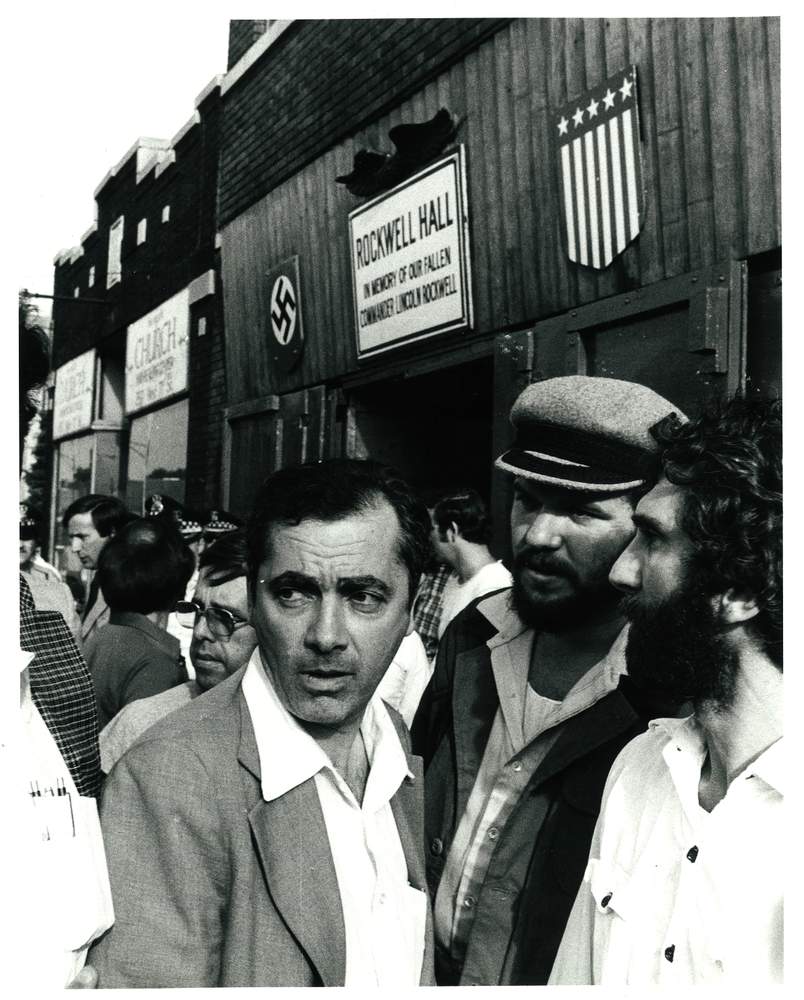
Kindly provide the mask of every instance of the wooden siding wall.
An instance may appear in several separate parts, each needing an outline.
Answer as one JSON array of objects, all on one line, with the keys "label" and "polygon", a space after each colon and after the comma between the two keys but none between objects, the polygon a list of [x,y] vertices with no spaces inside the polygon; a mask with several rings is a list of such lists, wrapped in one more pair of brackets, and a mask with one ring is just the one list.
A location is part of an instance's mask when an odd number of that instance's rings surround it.
[{"label": "wooden siding wall", "polygon": [[[227,225],[223,231],[222,258],[227,338],[229,403],[331,380],[356,369],[347,216],[360,202],[334,181],[335,175],[348,173],[358,147],[389,148],[388,129],[397,123],[425,120],[444,105],[464,120],[458,139],[466,145],[475,319],[475,333],[453,336],[453,342],[531,323],[535,320],[728,258],[741,259],[781,245],[780,176],[779,20],[775,18],[699,19],[523,19],[512,22],[369,127],[323,154]],[[605,272],[575,266],[566,257],[559,207],[559,180],[552,133],[552,110],[634,62],[638,66],[647,214],[641,235]],[[271,370],[266,342],[268,309],[264,273],[273,265],[294,254],[299,254],[306,343],[303,359],[296,370],[285,377]],[[418,355],[436,346],[435,340],[419,346]]]}]

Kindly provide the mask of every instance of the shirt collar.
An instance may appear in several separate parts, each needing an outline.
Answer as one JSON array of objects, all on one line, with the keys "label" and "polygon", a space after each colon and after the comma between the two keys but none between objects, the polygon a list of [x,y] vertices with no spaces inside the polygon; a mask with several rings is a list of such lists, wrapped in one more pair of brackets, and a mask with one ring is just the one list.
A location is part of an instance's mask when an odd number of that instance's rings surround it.
[{"label": "shirt collar", "polygon": [[[683,718],[663,718],[652,720],[648,729],[662,733],[668,737],[668,743],[665,749],[665,756],[668,760],[669,746],[701,759],[706,755],[706,747],[703,733],[694,715]],[[786,782],[786,758],[784,752],[783,737],[780,737],[741,772],[736,780],[757,777],[784,796]]]},{"label": "shirt collar", "polygon": [[485,598],[478,603],[477,608],[495,629],[497,634],[488,640],[487,644],[491,650],[496,646],[510,641],[522,633],[528,630],[511,605],[510,598],[511,590],[507,589],[493,594]]},{"label": "shirt collar", "polygon": [[[254,650],[243,677],[242,689],[252,721],[260,764],[262,796],[267,802],[276,799],[324,770],[336,774],[330,758],[281,703],[268,673],[263,667],[259,647]],[[404,779],[410,775],[406,757],[393,723],[383,702],[375,692],[365,711],[360,727],[370,765],[370,773],[363,804],[364,808],[389,800]]]},{"label": "shirt collar", "polygon": [[743,777],[757,777],[784,796],[786,783],[786,756],[784,750],[784,738],[780,737],[743,771]]}]

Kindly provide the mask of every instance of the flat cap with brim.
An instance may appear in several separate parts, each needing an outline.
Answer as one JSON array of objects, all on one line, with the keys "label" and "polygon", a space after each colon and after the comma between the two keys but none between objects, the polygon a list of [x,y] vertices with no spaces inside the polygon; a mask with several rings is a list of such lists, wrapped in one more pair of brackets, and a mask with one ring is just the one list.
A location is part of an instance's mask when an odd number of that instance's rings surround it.
[{"label": "flat cap with brim", "polygon": [[639,487],[657,477],[657,443],[649,431],[656,423],[673,414],[681,421],[687,420],[678,408],[654,391],[637,383],[601,377],[575,375],[558,377],[531,384],[520,395],[513,406],[510,418],[516,433],[514,444],[495,463],[496,467],[515,475],[563,488],[592,492],[613,493]]}]

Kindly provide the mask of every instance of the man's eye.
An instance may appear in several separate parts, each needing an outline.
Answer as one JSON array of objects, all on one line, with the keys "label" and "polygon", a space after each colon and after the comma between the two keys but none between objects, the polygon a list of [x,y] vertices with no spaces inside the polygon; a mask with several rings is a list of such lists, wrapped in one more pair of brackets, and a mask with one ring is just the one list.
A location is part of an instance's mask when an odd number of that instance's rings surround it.
[{"label": "man's eye", "polygon": [[538,500],[523,491],[515,490],[514,493],[514,501],[521,505],[524,509],[531,511],[536,509],[539,505]]},{"label": "man's eye", "polygon": [[378,595],[363,591],[359,591],[351,594],[349,598],[352,604],[361,611],[374,611],[379,609],[384,600]]},{"label": "man's eye", "polygon": [[275,591],[275,598],[282,604],[289,607],[302,605],[308,597],[303,592],[297,589],[289,587],[282,587]]}]

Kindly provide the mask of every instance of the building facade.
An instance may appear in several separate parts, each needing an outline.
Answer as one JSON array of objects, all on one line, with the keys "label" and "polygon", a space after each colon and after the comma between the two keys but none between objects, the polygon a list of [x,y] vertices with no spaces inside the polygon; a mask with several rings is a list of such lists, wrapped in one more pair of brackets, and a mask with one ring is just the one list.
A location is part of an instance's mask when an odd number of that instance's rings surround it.
[{"label": "building facade", "polygon": [[[232,22],[241,46],[221,85],[222,124],[218,214],[226,337],[227,406],[223,420],[222,481],[225,507],[244,511],[265,472],[295,460],[345,454],[388,459],[421,488],[464,483],[492,499],[498,554],[506,554],[508,483],[492,472],[492,461],[510,442],[508,411],[518,392],[532,380],[573,372],[643,381],[689,411],[708,398],[745,388],[781,392],[781,274],[779,22],[776,18],[668,19],[546,19]],[[449,112],[446,142],[429,142],[441,108]],[[398,127],[429,122],[422,135]]]},{"label": "building facade", "polygon": [[118,495],[136,512],[142,512],[144,497],[161,492],[193,507],[218,506],[220,489],[221,418],[225,399],[225,367],[216,214],[220,121],[220,78],[214,78],[196,100],[193,115],[170,141],[139,138],[95,189],[96,220],[76,248],[60,253],[55,260],[53,327],[54,374],[53,413],[54,466],[51,509],[51,544],[67,560],[60,522],[63,511],[76,498],[90,492]]},{"label": "building facade", "polygon": [[741,390],[781,393],[780,23],[778,18],[502,19],[231,21],[227,71],[199,97],[193,118],[170,144],[141,139],[96,190],[98,220],[76,249],[56,259],[56,294],[78,297],[54,306],[56,369],[54,523],[73,497],[92,490],[123,495],[135,510],[149,492],[169,492],[192,506],[218,506],[244,516],[264,475],[291,462],[342,455],[375,457],[392,463],[421,489],[469,485],[491,500],[497,556],[506,555],[509,482],[493,472],[493,460],[511,441],[508,413],[517,394],[532,380],[573,372],[643,381],[690,412],[708,398]]}]

